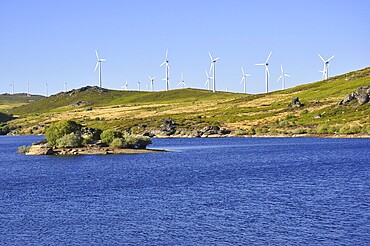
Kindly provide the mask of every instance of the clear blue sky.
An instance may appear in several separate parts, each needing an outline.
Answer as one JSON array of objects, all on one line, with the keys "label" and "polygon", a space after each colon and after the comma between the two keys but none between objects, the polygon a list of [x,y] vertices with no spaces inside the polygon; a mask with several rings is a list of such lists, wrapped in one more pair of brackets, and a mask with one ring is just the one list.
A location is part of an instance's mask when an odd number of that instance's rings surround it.
[{"label": "clear blue sky", "polygon": [[240,0],[202,0],[172,1],[160,0],[152,1],[137,0],[133,1],[119,0],[96,1],[74,0],[53,1],[41,0],[0,0],[0,93],[11,93],[10,83],[15,80],[15,92],[26,92],[26,84],[30,82],[30,93],[35,94],[44,94],[46,81],[49,85],[49,95],[62,91],[66,81],[69,89],[90,85],[98,85],[98,73],[94,71],[96,60],[94,49],[98,50],[100,56],[107,59],[103,64],[103,87],[120,90],[127,79],[130,89],[137,89],[137,81],[142,81],[142,89],[148,81],[148,76],[157,76],[155,83],[156,90],[164,90],[165,84],[161,79],[165,77],[164,67],[159,68],[168,47],[171,71],[170,78],[170,88],[176,88],[183,72],[188,87],[203,88],[206,79],[205,70],[209,69],[208,51],[221,58],[217,63],[217,89],[224,90],[228,87],[230,91],[242,92],[243,88],[240,83],[242,67],[253,76],[248,78],[247,92],[252,93],[264,93],[264,68],[253,64],[264,62],[269,52],[273,51],[270,61],[270,90],[277,90],[281,88],[281,83],[276,82],[280,74],[280,64],[291,77],[286,80],[287,87],[320,80],[322,75],[317,71],[324,66],[316,53],[320,52],[325,59],[335,54],[330,67],[330,75],[336,75],[370,66],[370,40],[369,23],[370,1],[366,0],[343,1],[339,0],[276,1]]}]

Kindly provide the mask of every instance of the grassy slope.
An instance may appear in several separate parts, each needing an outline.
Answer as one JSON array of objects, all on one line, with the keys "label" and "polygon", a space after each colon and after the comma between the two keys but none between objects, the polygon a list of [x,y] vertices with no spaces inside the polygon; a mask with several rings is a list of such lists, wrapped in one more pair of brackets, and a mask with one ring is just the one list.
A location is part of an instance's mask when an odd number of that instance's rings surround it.
[{"label": "grassy slope", "polygon": [[28,95],[24,93],[21,93],[17,94],[0,94],[0,110],[6,110],[12,108],[17,107],[34,102],[40,100],[44,98],[44,96],[34,95],[26,96]]},{"label": "grassy slope", "polygon": [[[160,127],[163,118],[171,117],[185,129],[199,128],[209,125],[220,125],[232,129],[248,130],[252,126],[257,128],[266,127],[273,133],[292,133],[299,128],[312,129],[319,125],[326,124],[335,125],[339,124],[358,125],[369,125],[370,103],[360,106],[353,104],[339,107],[338,102],[351,92],[361,86],[370,85],[370,67],[365,69],[332,78],[328,80],[299,86],[287,90],[257,95],[246,95],[220,92],[214,93],[209,91],[192,89],[174,90],[167,92],[156,92],[116,91],[108,90],[99,92],[95,88],[78,92],[74,91],[57,95],[13,109],[11,112],[20,118],[11,122],[22,126],[26,129],[40,123],[48,123],[61,119],[73,119],[92,127],[98,127],[103,129],[114,127],[123,129],[131,127],[137,131],[143,131],[147,128]],[[292,108],[287,106],[296,95],[305,106],[301,108]],[[70,105],[79,101],[83,101],[88,104],[78,107]],[[325,112],[320,119],[314,119],[314,115]]]}]

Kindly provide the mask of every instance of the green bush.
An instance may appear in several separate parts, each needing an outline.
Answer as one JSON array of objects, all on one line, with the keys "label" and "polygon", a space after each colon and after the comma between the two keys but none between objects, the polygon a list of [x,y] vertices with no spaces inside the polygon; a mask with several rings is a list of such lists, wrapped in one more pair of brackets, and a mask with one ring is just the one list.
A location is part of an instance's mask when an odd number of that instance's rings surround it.
[{"label": "green bush", "polygon": [[246,135],[247,133],[245,130],[241,129],[236,129],[235,131],[235,135],[241,136],[242,135]]},{"label": "green bush", "polygon": [[138,135],[140,136],[136,136],[136,142],[135,147],[139,149],[146,149],[146,147],[150,144],[152,144],[152,142],[151,138],[150,138],[146,136],[142,136]]},{"label": "green bush", "polygon": [[368,134],[370,134],[370,125],[364,125],[363,128],[362,132],[363,130],[363,133]]},{"label": "green bush", "polygon": [[123,136],[121,132],[115,130],[109,129],[104,131],[103,131],[100,136],[100,138],[102,141],[102,142],[107,144],[110,145],[114,139],[118,138],[122,138]]},{"label": "green bush", "polygon": [[18,153],[24,154],[28,152],[29,152],[29,150],[31,146],[30,146],[22,145],[24,146],[20,146],[18,149]]},{"label": "green bush", "polygon": [[110,144],[111,147],[116,148],[121,148],[125,147],[125,140],[122,138],[115,138]]},{"label": "green bush", "polygon": [[62,137],[71,133],[79,133],[81,129],[81,125],[73,121],[67,120],[63,120],[51,124],[46,130],[46,138],[49,144],[53,146],[57,146],[57,140],[62,138]]},{"label": "green bush", "polygon": [[315,130],[317,134],[328,134],[329,126],[326,124],[321,124],[323,125],[318,125]]},{"label": "green bush", "polygon": [[250,127],[250,128],[246,130],[246,134],[249,135],[255,135],[256,133],[256,131],[254,127]]},{"label": "green bush", "polygon": [[82,143],[82,138],[80,135],[80,134],[72,132],[72,133],[65,135],[56,141],[56,146],[59,148],[71,148],[80,147]]},{"label": "green bush", "polygon": [[341,127],[339,131],[340,134],[351,134],[351,127],[347,125],[345,125]]}]

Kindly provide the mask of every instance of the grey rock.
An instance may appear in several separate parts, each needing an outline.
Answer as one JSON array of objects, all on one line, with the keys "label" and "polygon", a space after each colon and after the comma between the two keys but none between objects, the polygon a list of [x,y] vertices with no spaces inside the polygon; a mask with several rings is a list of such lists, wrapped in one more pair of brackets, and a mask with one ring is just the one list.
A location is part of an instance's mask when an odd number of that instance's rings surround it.
[{"label": "grey rock", "polygon": [[369,95],[367,94],[360,94],[357,98],[359,104],[362,105],[369,102]]},{"label": "grey rock", "polygon": [[295,107],[301,107],[302,105],[300,102],[298,97],[296,97],[292,99],[292,106]]}]

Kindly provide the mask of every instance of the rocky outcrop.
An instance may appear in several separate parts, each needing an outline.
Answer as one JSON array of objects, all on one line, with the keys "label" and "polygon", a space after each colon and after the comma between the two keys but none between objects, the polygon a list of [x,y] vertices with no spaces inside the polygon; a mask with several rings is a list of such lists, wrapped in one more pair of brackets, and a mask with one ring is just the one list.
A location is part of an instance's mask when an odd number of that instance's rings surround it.
[{"label": "rocky outcrop", "polygon": [[52,148],[47,146],[48,145],[32,145],[26,153],[26,155],[53,155],[54,153],[53,149]]},{"label": "rocky outcrop", "polygon": [[174,121],[171,119],[163,119],[163,124],[161,126],[161,131],[163,135],[170,136],[174,134],[175,133],[178,126],[178,124]]},{"label": "rocky outcrop", "polygon": [[298,107],[298,108],[303,106],[299,100],[299,99],[300,98],[296,97],[292,99],[292,107]]},{"label": "rocky outcrop", "polygon": [[369,102],[370,90],[370,86],[362,86],[364,87],[359,87],[356,91],[352,92],[346,96],[345,97],[344,99],[339,102],[339,105],[344,105],[349,103],[352,101],[357,100],[358,104],[362,105],[367,103]]}]

